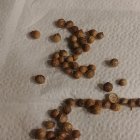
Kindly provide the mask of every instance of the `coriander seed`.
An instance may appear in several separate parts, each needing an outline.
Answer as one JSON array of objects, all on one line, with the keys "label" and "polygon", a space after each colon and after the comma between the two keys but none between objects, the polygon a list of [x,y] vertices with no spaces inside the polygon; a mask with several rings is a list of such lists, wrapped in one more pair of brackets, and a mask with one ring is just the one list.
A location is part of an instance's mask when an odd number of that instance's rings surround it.
[{"label": "coriander seed", "polygon": [[88,34],[94,37],[96,37],[97,33],[98,32],[94,29],[91,30],[90,31],[89,29]]},{"label": "coriander seed", "polygon": [[67,62],[63,62],[62,64],[62,68],[64,68],[64,69],[69,67],[69,63]]},{"label": "coriander seed", "polygon": [[74,42],[72,45],[72,48],[75,49],[80,47],[80,46],[78,42]]},{"label": "coriander seed", "polygon": [[78,38],[83,37],[85,36],[83,30],[79,30],[75,32],[75,34]]},{"label": "coriander seed", "polygon": [[37,128],[36,134],[37,138],[41,140],[46,138],[46,130],[42,128],[38,129]]},{"label": "coriander seed", "polygon": [[67,62],[73,62],[74,61],[72,56],[68,56],[66,59]]},{"label": "coriander seed", "polygon": [[54,131],[47,131],[46,135],[46,139],[50,139],[48,140],[55,138],[55,134]]},{"label": "coriander seed", "polygon": [[128,101],[128,105],[132,111],[132,108],[136,106],[136,99],[129,99]]},{"label": "coriander seed", "polygon": [[85,107],[88,108],[93,105],[95,105],[95,100],[91,99],[86,99],[85,103]]},{"label": "coriander seed", "polygon": [[35,30],[30,32],[30,36],[34,39],[39,39],[41,34],[40,33],[39,31]]},{"label": "coriander seed", "polygon": [[139,106],[140,106],[140,98],[136,99],[136,105]]},{"label": "coriander seed", "polygon": [[109,101],[112,103],[118,103],[119,99],[120,98],[116,95],[118,94],[112,93],[111,92],[108,96]]},{"label": "coriander seed", "polygon": [[58,67],[60,64],[59,60],[55,58],[56,59],[52,59],[51,64],[53,67]]},{"label": "coriander seed", "polygon": [[103,90],[107,92],[109,92],[113,90],[113,85],[109,82],[105,83],[103,86]]},{"label": "coriander seed", "polygon": [[78,70],[79,64],[76,62],[70,62],[69,64],[71,68],[76,70],[77,68]]},{"label": "coriander seed", "polygon": [[69,28],[69,31],[72,33],[76,33],[74,32],[78,31],[78,27],[76,26],[71,26],[73,27]]},{"label": "coriander seed", "polygon": [[53,54],[53,59],[58,59],[60,56],[58,52],[57,52]]},{"label": "coriander seed", "polygon": [[59,114],[57,118],[60,123],[63,123],[67,121],[68,119],[67,115],[62,113],[60,114]]},{"label": "coriander seed", "polygon": [[69,134],[65,131],[62,131],[62,130],[58,132],[58,137],[64,139],[62,138],[66,138],[68,135]]},{"label": "coriander seed", "polygon": [[51,121],[46,121],[45,120],[44,125],[46,129],[51,129],[55,127],[55,122]]},{"label": "coriander seed", "polygon": [[89,107],[89,112],[93,114],[100,114],[102,109],[101,107],[96,105],[93,105]]},{"label": "coriander seed", "polygon": [[78,55],[74,54],[75,55],[71,55],[73,56],[73,60],[76,61],[78,59]]},{"label": "coriander seed", "polygon": [[64,122],[62,125],[62,130],[67,131],[65,132],[69,132],[72,131],[73,127],[71,123],[68,122]]},{"label": "coriander seed", "polygon": [[89,44],[93,43],[95,39],[93,36],[89,36],[87,41],[88,41]]},{"label": "coriander seed", "polygon": [[83,99],[79,99],[76,101],[76,105],[80,107],[84,107],[85,105],[85,100]]},{"label": "coriander seed", "polygon": [[60,50],[59,53],[59,55],[64,57],[68,56],[68,52],[65,50]]},{"label": "coriander seed", "polygon": [[76,102],[74,99],[70,98],[69,98],[65,100],[65,103],[70,106],[75,106]]},{"label": "coriander seed", "polygon": [[103,107],[103,108],[108,109],[110,109],[111,105],[112,104],[108,101],[103,101],[103,105],[102,103]]},{"label": "coriander seed", "polygon": [[80,37],[79,40],[80,44],[83,44],[81,45],[86,44],[87,44],[87,39],[84,37]]},{"label": "coriander seed", "polygon": [[64,71],[66,74],[71,75],[73,72],[74,71],[70,68],[68,67],[64,69]]},{"label": "coriander seed", "polygon": [[71,42],[77,42],[77,37],[74,35],[73,34],[70,38]]},{"label": "coriander seed", "polygon": [[72,133],[72,137],[75,138],[79,138],[81,135],[79,130],[73,130]]},{"label": "coriander seed", "polygon": [[66,27],[65,26],[65,20],[63,19],[58,19],[58,21],[56,23],[57,27],[62,28]]},{"label": "coriander seed", "polygon": [[119,111],[121,109],[121,105],[117,103],[112,103],[110,108],[114,111]]},{"label": "coriander seed", "polygon": [[92,70],[87,70],[87,73],[86,71],[85,75],[87,78],[92,78],[95,74],[96,73]]},{"label": "coriander seed", "polygon": [[35,78],[35,82],[39,84],[44,84],[45,82],[45,77],[42,75],[36,75]]},{"label": "coriander seed", "polygon": [[125,79],[120,79],[118,83],[120,86],[124,86],[127,85],[127,80]]},{"label": "coriander seed", "polygon": [[96,38],[98,39],[102,39],[104,36],[103,32],[99,32],[98,34],[97,32]]},{"label": "coriander seed", "polygon": [[83,50],[83,49],[79,47],[79,48],[74,49],[74,54],[78,55],[82,54]]},{"label": "coriander seed", "polygon": [[71,28],[73,25],[74,27],[74,25],[73,21],[69,20],[71,21],[67,21],[65,25],[66,28]]},{"label": "coriander seed", "polygon": [[51,109],[50,115],[52,118],[56,118],[59,114],[60,113],[58,109],[53,109],[52,111]]},{"label": "coriander seed", "polygon": [[80,65],[79,70],[82,74],[86,73],[88,69],[87,66],[81,66]]},{"label": "coriander seed", "polygon": [[52,36],[51,37],[52,41],[57,43],[58,42],[61,40],[61,36],[58,32],[57,34],[55,34]]},{"label": "coriander seed", "polygon": [[65,61],[65,57],[61,56],[58,58],[60,63],[63,63]]},{"label": "coriander seed", "polygon": [[84,44],[83,43],[82,48],[84,52],[88,52],[90,50],[90,46],[88,44]]},{"label": "coriander seed", "polygon": [[119,101],[119,103],[123,105],[127,105],[128,103],[128,99],[124,98],[120,98]]},{"label": "coriander seed", "polygon": [[74,78],[78,79],[82,77],[82,73],[79,71],[74,71],[73,74]]},{"label": "coriander seed", "polygon": [[118,66],[119,62],[118,59],[114,58],[110,60],[110,66],[114,67]]},{"label": "coriander seed", "polygon": [[69,105],[65,105],[63,108],[63,113],[68,114],[71,112],[71,106]]},{"label": "coriander seed", "polygon": [[88,67],[88,70],[92,70],[95,71],[96,70],[96,66],[92,64],[91,63]]}]

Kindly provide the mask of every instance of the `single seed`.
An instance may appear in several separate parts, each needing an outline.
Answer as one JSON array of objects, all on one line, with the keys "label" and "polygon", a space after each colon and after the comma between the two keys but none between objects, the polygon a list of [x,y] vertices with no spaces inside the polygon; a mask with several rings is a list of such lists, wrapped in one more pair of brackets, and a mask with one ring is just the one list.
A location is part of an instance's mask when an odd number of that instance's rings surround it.
[{"label": "single seed", "polygon": [[83,37],[85,36],[83,30],[79,30],[75,32],[75,34],[78,38]]},{"label": "single seed", "polygon": [[109,92],[113,90],[113,85],[109,82],[105,83],[103,86],[103,90],[107,92]]},{"label": "single seed", "polygon": [[58,59],[60,56],[58,52],[57,52],[53,54],[53,59]]},{"label": "single seed", "polygon": [[44,125],[47,129],[51,129],[55,127],[55,122],[51,121],[46,121],[45,120]]},{"label": "single seed", "polygon": [[59,122],[62,123],[66,122],[68,119],[67,115],[66,115],[62,113],[57,116],[59,117],[57,117]]},{"label": "single seed", "polygon": [[47,139],[48,139],[51,140],[49,139],[55,138],[55,134],[54,131],[47,131],[46,138]]},{"label": "single seed", "polygon": [[57,58],[53,59],[52,58],[51,65],[54,67],[58,67],[60,64],[59,59],[55,59]]},{"label": "single seed", "polygon": [[112,93],[111,92],[108,96],[109,101],[112,103],[118,103],[119,99],[117,95],[118,94]]},{"label": "single seed", "polygon": [[58,117],[59,113],[60,113],[59,110],[55,109],[53,110],[51,110],[50,115],[53,119],[54,118]]},{"label": "single seed", "polygon": [[65,20],[63,19],[58,19],[58,21],[56,23],[57,27],[62,28],[66,27],[65,26]]},{"label": "single seed", "polygon": [[65,25],[66,28],[71,28],[73,25],[74,27],[74,25],[73,21],[69,20],[71,21],[67,21]]},{"label": "single seed", "polygon": [[89,107],[89,112],[93,114],[100,114],[102,109],[100,106],[93,105]]},{"label": "single seed", "polygon": [[89,42],[87,43],[91,43],[90,44],[94,42],[95,38],[93,36],[89,36],[87,41]]},{"label": "single seed", "polygon": [[68,136],[68,133],[66,131],[62,131],[62,130],[58,132],[58,137],[64,139]]},{"label": "single seed", "polygon": [[94,37],[96,37],[97,33],[98,32],[94,29],[91,30],[90,31],[89,29],[88,34]]},{"label": "single seed", "polygon": [[103,101],[103,107],[106,109],[110,109],[111,105],[112,104],[108,101]]},{"label": "single seed", "polygon": [[74,35],[73,34],[70,38],[71,42],[77,42],[77,37]]},{"label": "single seed", "polygon": [[66,59],[67,62],[73,62],[74,61],[72,56],[68,56]]},{"label": "single seed", "polygon": [[96,66],[92,64],[91,63],[88,67],[88,70],[92,70],[95,71],[96,70]]},{"label": "single seed", "polygon": [[72,137],[75,138],[79,138],[81,135],[79,130],[73,130],[72,133]]},{"label": "single seed", "polygon": [[110,108],[114,111],[119,111],[121,109],[121,105],[117,103],[112,103]]},{"label": "single seed", "polygon": [[90,49],[90,48],[89,44],[84,44],[83,43],[82,48],[84,52],[88,52]]},{"label": "single seed", "polygon": [[132,108],[136,106],[136,99],[129,99],[128,101],[128,105],[132,111]]},{"label": "single seed", "polygon": [[114,58],[110,60],[110,66],[114,67],[118,66],[119,62],[118,59]]},{"label": "single seed", "polygon": [[76,105],[80,107],[84,107],[85,105],[85,100],[83,99],[79,99],[76,101]]},{"label": "single seed", "polygon": [[78,59],[78,55],[74,54],[75,55],[71,55],[73,56],[73,60],[76,61]]},{"label": "single seed", "polygon": [[77,68],[78,70],[79,64],[76,62],[70,62],[69,64],[71,68],[76,70]]},{"label": "single seed", "polygon": [[95,100],[91,99],[86,99],[85,103],[85,107],[88,108],[93,105],[95,105]]},{"label": "single seed", "polygon": [[88,70],[85,74],[86,77],[88,78],[92,78],[95,74],[96,73],[92,70]]},{"label": "single seed", "polygon": [[98,34],[97,32],[96,38],[98,39],[102,39],[104,36],[103,32],[99,32]]},{"label": "single seed", "polygon": [[69,31],[72,33],[74,33],[78,31],[78,27],[77,26],[73,26],[69,28]]},{"label": "single seed", "polygon": [[82,73],[79,71],[74,71],[74,72],[73,74],[74,78],[78,79],[82,77]]},{"label": "single seed", "polygon": [[61,56],[58,58],[60,63],[63,63],[65,61],[65,57]]},{"label": "single seed", "polygon": [[128,99],[124,98],[120,98],[119,103],[123,105],[127,105],[128,103]]},{"label": "single seed", "polygon": [[30,36],[34,39],[39,39],[41,34],[40,33],[39,31],[35,30],[30,32]]},{"label": "single seed", "polygon": [[127,85],[127,80],[125,79],[120,79],[118,83],[120,86],[124,86]]},{"label": "single seed", "polygon": [[68,52],[65,50],[60,50],[59,53],[59,55],[64,57],[68,56]]},{"label": "single seed", "polygon": [[72,45],[72,48],[75,49],[80,47],[80,46],[78,42],[74,42]]},{"label": "single seed", "polygon": [[83,49],[79,47],[79,48],[74,49],[74,53],[78,55],[82,54],[83,50]]},{"label": "single seed", "polygon": [[62,64],[62,68],[64,68],[64,69],[69,67],[69,63],[67,62],[63,62]]},{"label": "single seed", "polygon": [[37,129],[36,133],[36,137],[41,140],[46,138],[46,130],[42,128],[38,129]]},{"label": "single seed", "polygon": [[45,83],[45,77],[42,75],[36,75],[35,78],[35,82],[39,84],[41,84]]},{"label": "single seed", "polygon": [[70,106],[75,106],[76,102],[74,99],[70,98],[69,98],[65,100],[65,103]]},{"label": "single seed", "polygon": [[52,36],[51,37],[52,41],[57,43],[58,42],[61,40],[61,36],[58,32],[57,34],[55,34]]},{"label": "single seed", "polygon": [[83,44],[81,45],[86,44],[87,44],[87,39],[84,37],[80,37],[79,40],[80,44]]},{"label": "single seed", "polygon": [[102,103],[103,105],[102,100],[95,100],[95,106],[96,106],[102,107]]},{"label": "single seed", "polygon": [[87,66],[81,66],[80,65],[79,70],[82,74],[86,73],[88,69]]},{"label": "single seed", "polygon": [[65,105],[63,108],[63,113],[68,114],[71,112],[71,106],[69,105]]},{"label": "single seed", "polygon": [[68,132],[72,131],[73,127],[71,123],[67,122],[64,122],[62,125],[62,130]]},{"label": "single seed", "polygon": [[74,71],[70,68],[68,67],[64,69],[64,71],[66,74],[71,75],[73,72]]}]

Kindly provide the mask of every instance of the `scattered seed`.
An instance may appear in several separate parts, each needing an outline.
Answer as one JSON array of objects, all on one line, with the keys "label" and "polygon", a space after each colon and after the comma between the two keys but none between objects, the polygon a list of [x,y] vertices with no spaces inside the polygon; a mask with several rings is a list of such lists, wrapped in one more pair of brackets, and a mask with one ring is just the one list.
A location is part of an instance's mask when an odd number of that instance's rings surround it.
[{"label": "scattered seed", "polygon": [[127,80],[125,79],[120,79],[118,83],[120,86],[124,86],[127,85]]},{"label": "scattered seed", "polygon": [[65,50],[60,50],[59,55],[64,57],[68,56],[68,52]]},{"label": "scattered seed", "polygon": [[96,37],[97,33],[98,32],[94,29],[91,30],[90,31],[89,29],[88,34],[94,37]]},{"label": "scattered seed", "polygon": [[103,86],[103,90],[107,92],[109,92],[113,90],[113,85],[109,82],[105,83]]},{"label": "scattered seed", "polygon": [[83,43],[82,48],[84,52],[88,52],[90,50],[90,46],[88,44],[84,44]]},{"label": "scattered seed", "polygon": [[60,64],[59,59],[55,59],[57,58],[53,59],[52,58],[51,65],[54,67],[58,67]]},{"label": "scattered seed", "polygon": [[69,20],[71,21],[67,21],[65,25],[66,28],[71,28],[73,25],[74,27],[74,25],[73,21]]},{"label": "scattered seed", "polygon": [[95,100],[91,99],[86,99],[85,103],[85,107],[88,108],[91,106],[95,105]]},{"label": "scattered seed", "polygon": [[57,34],[55,34],[52,36],[51,37],[52,41],[57,43],[58,42],[61,40],[61,36],[58,32]]},{"label": "scattered seed", "polygon": [[70,106],[75,106],[76,103],[74,99],[70,98],[69,98],[65,100],[65,103]]},{"label": "scattered seed", "polygon": [[79,99],[76,101],[76,105],[80,107],[84,107],[85,105],[85,100],[83,99]]},{"label": "scattered seed", "polygon": [[94,42],[95,38],[93,36],[89,36],[87,41],[89,42],[87,43],[91,43],[90,44]]},{"label": "scattered seed", "polygon": [[73,74],[74,78],[78,79],[82,77],[82,73],[79,71],[74,71],[74,72]]},{"label": "scattered seed", "polygon": [[82,54],[83,50],[83,49],[79,47],[80,48],[76,48],[74,51],[75,54],[78,55]]},{"label": "scattered seed", "polygon": [[47,131],[46,138],[50,140],[50,139],[55,138],[55,134],[54,131]]},{"label": "scattered seed", "polygon": [[45,82],[45,77],[42,75],[36,75],[35,78],[35,82],[39,84],[44,84]]},{"label": "scattered seed", "polygon": [[91,64],[88,66],[88,70],[92,70],[95,71],[96,70],[96,66]]},{"label": "scattered seed", "polygon": [[67,62],[63,62],[62,64],[62,68],[64,68],[64,69],[69,67],[69,63]]},{"label": "scattered seed", "polygon": [[82,74],[86,73],[88,69],[87,66],[81,66],[80,65],[79,70]]},{"label": "scattered seed", "polygon": [[95,74],[96,73],[92,70],[88,70],[86,73],[86,77],[88,78],[92,78]]},{"label": "scattered seed", "polygon": [[121,105],[117,103],[112,103],[110,108],[114,111],[119,111],[121,109]]},{"label": "scattered seed", "polygon": [[109,101],[112,103],[118,103],[119,99],[117,95],[118,94],[112,93],[111,92],[108,96]]},{"label": "scattered seed", "polygon": [[53,118],[57,118],[59,114],[60,113],[58,109],[53,109],[52,111],[51,109],[50,116]]},{"label": "scattered seed", "polygon": [[99,32],[98,34],[97,32],[96,38],[98,39],[102,39],[104,36],[103,32]]},{"label": "scattered seed", "polygon": [[114,58],[110,60],[110,66],[114,67],[118,66],[119,62],[118,59]]},{"label": "scattered seed", "polygon": [[41,139],[45,139],[46,137],[46,130],[42,128],[38,129],[37,128],[36,134],[37,138],[41,140]]},{"label": "scattered seed", "polygon": [[62,113],[60,113],[57,118],[59,119],[57,120],[61,123],[63,123],[67,121],[68,119],[67,115],[66,115]]},{"label": "scattered seed", "polygon": [[79,130],[73,130],[72,133],[72,137],[74,138],[78,138],[82,135],[81,134]]},{"label": "scattered seed", "polygon": [[46,121],[45,120],[44,125],[47,129],[51,129],[55,127],[55,122],[51,121]]},{"label": "scattered seed", "polygon": [[39,39],[41,35],[39,31],[35,30],[30,32],[30,36],[34,39]]},{"label": "scattered seed", "polygon": [[58,21],[56,23],[57,27],[62,28],[66,27],[65,26],[65,22],[66,23],[64,19],[58,19]]},{"label": "scattered seed", "polygon": [[71,106],[69,105],[65,105],[63,108],[63,113],[68,114],[71,112]]},{"label": "scattered seed", "polygon": [[69,132],[72,131],[73,127],[71,123],[68,122],[64,122],[62,125],[62,130],[67,131],[65,132]]}]

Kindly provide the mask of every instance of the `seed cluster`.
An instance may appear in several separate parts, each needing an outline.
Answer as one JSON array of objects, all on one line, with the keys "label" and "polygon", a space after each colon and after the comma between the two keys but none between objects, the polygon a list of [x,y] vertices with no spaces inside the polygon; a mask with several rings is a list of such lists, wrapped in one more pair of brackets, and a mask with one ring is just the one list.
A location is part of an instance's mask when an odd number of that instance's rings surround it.
[{"label": "seed cluster", "polygon": [[120,111],[123,105],[130,107],[131,110],[134,107],[140,107],[140,98],[134,99],[119,98],[116,93],[109,93],[103,100],[89,99],[75,99],[69,98],[65,100],[64,100],[63,104],[59,108],[51,110],[49,114],[52,119],[53,120],[45,121],[44,121],[43,125],[44,127],[36,130],[36,139],[43,140],[41,139],[46,139],[51,140],[49,139],[58,140],[63,140],[80,138],[81,134],[79,130],[75,129],[71,123],[69,122],[68,121],[68,114],[70,114],[74,106],[75,107],[82,107],[86,109],[87,111],[88,112],[92,114],[100,114],[103,110],[104,109],[110,109],[113,111]]},{"label": "seed cluster", "polygon": [[[71,21],[66,21],[63,19],[58,19],[56,22],[56,26],[60,28],[67,29],[71,34],[69,38],[68,39],[68,45],[71,51],[71,54],[70,54],[65,50],[60,50],[59,52],[55,52],[52,56],[51,65],[54,67],[60,67],[66,74],[71,76],[76,79],[78,79],[84,75],[84,76],[88,78],[92,78],[95,74],[96,68],[96,66],[91,64],[88,66],[80,66],[76,61],[80,55],[84,52],[88,52],[89,51],[91,47],[90,44],[91,44],[97,39],[102,39],[104,36],[103,32],[98,32],[94,29],[85,32],[81,29],[80,29],[70,20]],[[55,42],[57,42],[61,40],[61,37],[59,33],[56,34],[52,36],[52,40]]]}]

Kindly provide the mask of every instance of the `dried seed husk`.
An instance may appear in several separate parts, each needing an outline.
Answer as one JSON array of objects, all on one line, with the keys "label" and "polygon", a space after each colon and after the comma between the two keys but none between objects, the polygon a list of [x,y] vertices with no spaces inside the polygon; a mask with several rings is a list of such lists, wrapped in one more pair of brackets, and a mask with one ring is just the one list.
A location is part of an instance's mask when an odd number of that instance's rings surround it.
[{"label": "dried seed husk", "polygon": [[118,103],[119,101],[119,96],[118,98],[117,94],[113,93],[110,93],[108,96],[108,100],[112,103]]}]

